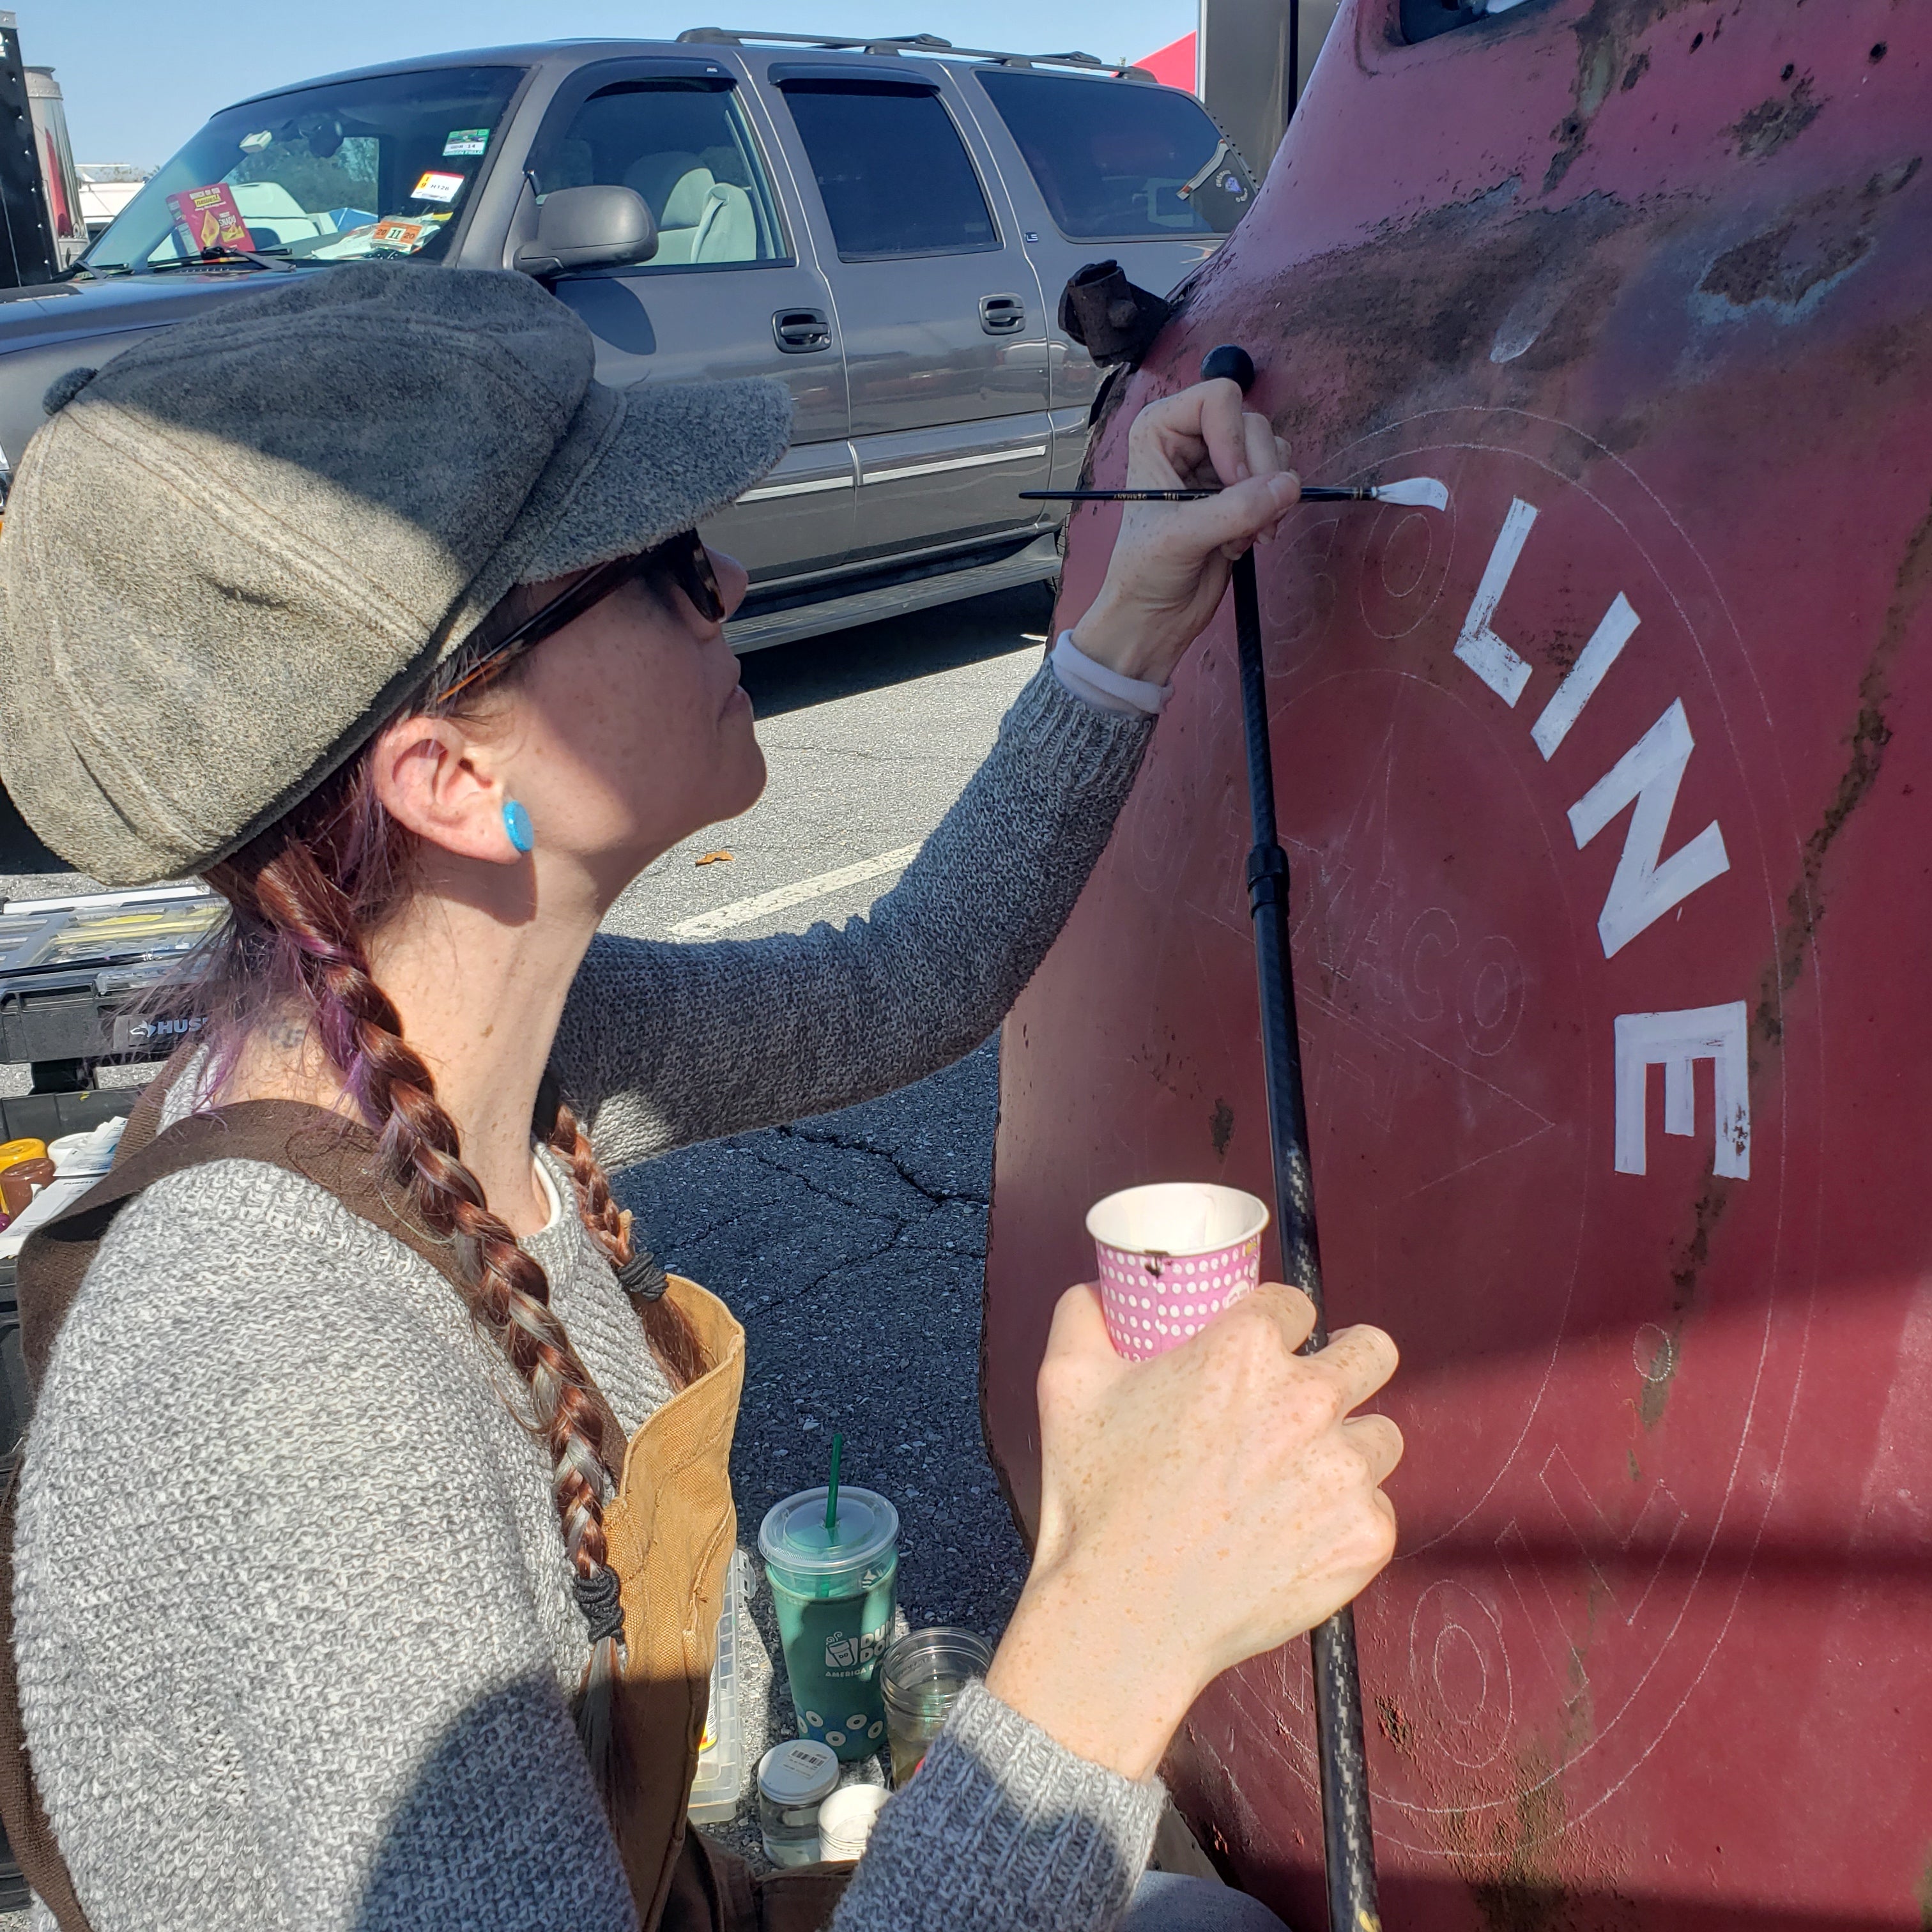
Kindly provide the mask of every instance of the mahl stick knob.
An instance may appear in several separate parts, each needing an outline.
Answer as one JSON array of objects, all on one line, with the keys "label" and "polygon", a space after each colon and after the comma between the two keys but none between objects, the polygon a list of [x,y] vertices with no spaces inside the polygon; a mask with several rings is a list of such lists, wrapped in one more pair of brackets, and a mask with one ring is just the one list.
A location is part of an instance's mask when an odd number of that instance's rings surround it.
[{"label": "mahl stick knob", "polygon": [[1236,344],[1224,344],[1210,351],[1202,362],[1200,373],[1202,380],[1233,380],[1244,394],[1251,389],[1257,376],[1255,364],[1247,351]]}]

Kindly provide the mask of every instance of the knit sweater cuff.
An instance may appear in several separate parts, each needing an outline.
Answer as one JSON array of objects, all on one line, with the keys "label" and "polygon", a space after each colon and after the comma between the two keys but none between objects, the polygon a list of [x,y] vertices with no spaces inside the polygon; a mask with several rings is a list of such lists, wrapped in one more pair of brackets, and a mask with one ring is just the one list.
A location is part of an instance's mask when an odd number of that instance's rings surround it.
[{"label": "knit sweater cuff", "polygon": [[908,1932],[1084,1932],[1114,1924],[1146,1868],[1166,1793],[1157,1778],[1138,1784],[1074,1754],[976,1682],[964,1692],[910,1786],[881,1815],[854,1882],[853,1924],[869,1923],[862,1895],[877,1888],[914,1915]]},{"label": "knit sweater cuff", "polygon": [[1077,794],[1098,784],[1124,791],[1121,773],[1132,776],[1156,721],[1143,712],[1104,710],[1071,692],[1048,663],[1022,689],[1006,713],[1000,730],[1002,740],[1023,739],[1028,748],[1028,782],[1036,787]]}]

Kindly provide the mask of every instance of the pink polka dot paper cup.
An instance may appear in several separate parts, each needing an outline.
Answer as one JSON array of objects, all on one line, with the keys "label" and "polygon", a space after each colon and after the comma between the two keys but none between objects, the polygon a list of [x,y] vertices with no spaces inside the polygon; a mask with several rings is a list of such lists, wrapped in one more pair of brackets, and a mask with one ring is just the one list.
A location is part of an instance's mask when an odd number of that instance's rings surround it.
[{"label": "pink polka dot paper cup", "polygon": [[1261,1236],[1270,1216],[1264,1203],[1250,1193],[1210,1184],[1170,1183],[1135,1186],[1106,1197],[1090,1210],[1085,1224],[1096,1246],[1104,1319],[1115,1351],[1127,1359],[1150,1359],[1188,1340],[1216,1315],[1252,1292],[1259,1281]]}]

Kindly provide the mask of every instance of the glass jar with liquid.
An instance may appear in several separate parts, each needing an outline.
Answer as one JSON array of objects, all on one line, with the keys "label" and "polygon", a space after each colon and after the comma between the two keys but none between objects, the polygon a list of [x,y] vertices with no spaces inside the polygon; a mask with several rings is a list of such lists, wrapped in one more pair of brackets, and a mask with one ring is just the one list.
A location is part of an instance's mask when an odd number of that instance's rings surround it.
[{"label": "glass jar with liquid", "polygon": [[819,1808],[822,1801],[836,1788],[842,1771],[838,1756],[830,1747],[812,1739],[796,1738],[771,1748],[760,1761],[758,1778],[758,1814],[764,1850],[775,1866],[794,1866],[813,1863],[820,1858]]},{"label": "glass jar with liquid", "polygon": [[881,1662],[880,1676],[895,1789],[902,1787],[920,1766],[958,1696],[973,1678],[984,1677],[992,1661],[992,1648],[984,1639],[963,1628],[934,1628],[911,1632],[891,1645]]}]

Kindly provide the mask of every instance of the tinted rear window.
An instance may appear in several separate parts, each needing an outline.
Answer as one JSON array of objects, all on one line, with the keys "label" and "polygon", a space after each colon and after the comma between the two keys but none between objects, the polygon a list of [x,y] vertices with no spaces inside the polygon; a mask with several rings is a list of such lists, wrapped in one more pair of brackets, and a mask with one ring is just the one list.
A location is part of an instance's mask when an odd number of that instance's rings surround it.
[{"label": "tinted rear window", "polygon": [[1076,239],[1159,238],[1228,232],[1252,201],[1253,189],[1246,167],[1197,101],[1177,91],[1141,85],[988,68],[978,77],[1029,166],[1060,232]]},{"label": "tinted rear window", "polygon": [[783,89],[812,164],[842,260],[993,250],[1000,245],[983,192],[957,129],[942,102],[932,93],[850,82],[788,81]]}]

